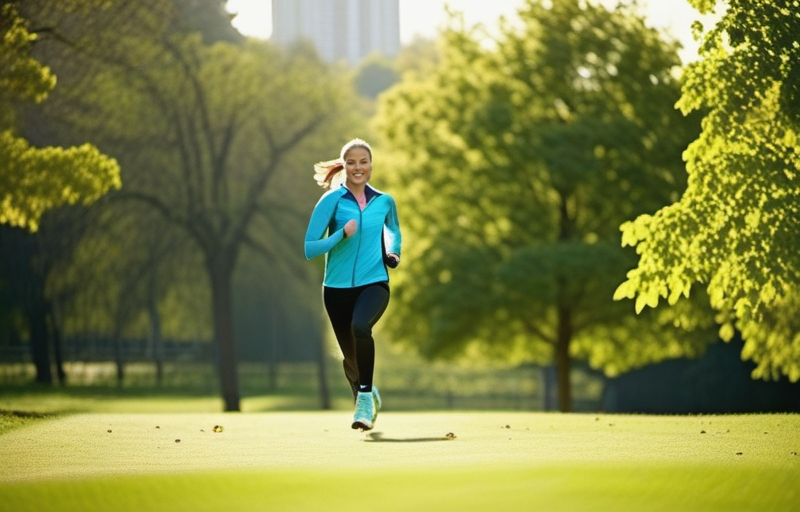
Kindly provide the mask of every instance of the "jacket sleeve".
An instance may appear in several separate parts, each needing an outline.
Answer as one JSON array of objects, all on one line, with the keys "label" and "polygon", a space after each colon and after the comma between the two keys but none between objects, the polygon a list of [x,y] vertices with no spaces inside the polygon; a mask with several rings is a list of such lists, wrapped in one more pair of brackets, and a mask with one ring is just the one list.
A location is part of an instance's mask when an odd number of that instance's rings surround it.
[{"label": "jacket sleeve", "polygon": [[313,210],[306,233],[304,246],[305,258],[310,259],[328,252],[344,238],[344,228],[340,229],[325,237],[326,232],[334,215],[338,197],[331,195],[327,195],[322,197]]},{"label": "jacket sleeve", "polygon": [[387,254],[392,253],[396,254],[400,257],[402,239],[396,206],[393,197],[390,202],[390,208],[385,220],[385,232],[386,236],[385,241]]}]

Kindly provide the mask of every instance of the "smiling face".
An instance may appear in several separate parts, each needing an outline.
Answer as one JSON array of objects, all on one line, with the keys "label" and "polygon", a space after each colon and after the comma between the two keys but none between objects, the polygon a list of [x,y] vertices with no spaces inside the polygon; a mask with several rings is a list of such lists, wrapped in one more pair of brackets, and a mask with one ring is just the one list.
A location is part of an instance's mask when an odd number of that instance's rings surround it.
[{"label": "smiling face", "polygon": [[363,187],[369,180],[371,176],[372,168],[371,156],[368,150],[363,147],[352,147],[344,156],[344,162],[347,184],[357,187]]}]

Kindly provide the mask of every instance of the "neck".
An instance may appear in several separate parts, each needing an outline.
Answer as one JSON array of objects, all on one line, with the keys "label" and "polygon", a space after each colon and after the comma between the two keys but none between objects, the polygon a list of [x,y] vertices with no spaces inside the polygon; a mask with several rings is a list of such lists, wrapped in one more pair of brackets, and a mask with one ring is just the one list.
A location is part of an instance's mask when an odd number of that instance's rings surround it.
[{"label": "neck", "polygon": [[347,183],[346,186],[354,196],[360,197],[365,195],[365,192],[366,184],[358,185]]}]

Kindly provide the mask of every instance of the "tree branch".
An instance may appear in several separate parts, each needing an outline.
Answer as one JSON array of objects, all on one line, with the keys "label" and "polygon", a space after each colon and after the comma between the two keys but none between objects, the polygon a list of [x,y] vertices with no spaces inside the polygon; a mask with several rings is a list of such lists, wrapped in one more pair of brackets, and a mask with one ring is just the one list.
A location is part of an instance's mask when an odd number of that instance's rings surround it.
[{"label": "tree branch", "polygon": [[543,341],[552,345],[556,345],[556,340],[554,336],[550,336],[545,333],[541,328],[526,318],[523,318],[523,322],[527,330],[534,335],[539,337]]}]

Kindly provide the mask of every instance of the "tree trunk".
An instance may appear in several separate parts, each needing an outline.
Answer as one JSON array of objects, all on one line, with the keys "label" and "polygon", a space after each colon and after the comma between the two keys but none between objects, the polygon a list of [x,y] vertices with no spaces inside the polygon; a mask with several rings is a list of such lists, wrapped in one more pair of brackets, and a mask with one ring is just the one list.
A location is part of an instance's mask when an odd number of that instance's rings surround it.
[{"label": "tree trunk", "polygon": [[116,378],[117,386],[121,388],[124,384],[125,372],[125,367],[124,342],[123,342],[121,329],[117,329],[114,335],[115,352]]},{"label": "tree trunk", "polygon": [[36,382],[42,384],[53,385],[53,377],[49,339],[47,325],[46,312],[43,298],[38,293],[34,293],[28,308],[28,316],[30,332],[30,336],[31,352],[36,372]]},{"label": "tree trunk", "polygon": [[[571,298],[567,292],[568,282],[566,278],[562,276],[557,278],[557,335],[555,352],[558,382],[559,408],[560,412],[570,412],[572,407],[570,374],[571,370],[571,361],[569,349],[573,333],[572,322]],[[573,221],[568,206],[569,194],[565,192],[560,194],[559,213],[559,225],[558,242],[567,242],[572,239],[573,229]]]},{"label": "tree trunk", "polygon": [[274,392],[277,388],[277,348],[279,332],[278,323],[279,316],[277,312],[277,306],[273,302],[270,306],[270,316],[271,320],[270,331],[270,338],[268,348],[268,369],[269,389]]},{"label": "tree trunk", "polygon": [[148,314],[150,326],[150,340],[153,351],[153,358],[155,363],[156,375],[156,383],[157,387],[162,387],[163,383],[164,363],[164,344],[161,332],[161,324],[155,294],[151,292],[149,299],[148,310]]},{"label": "tree trunk", "polygon": [[213,258],[209,257],[207,262],[212,294],[212,311],[215,339],[217,344],[218,370],[225,412],[240,412],[240,398],[238,380],[236,351],[233,324],[232,284],[233,262],[233,257],[220,251]]},{"label": "tree trunk", "polygon": [[[562,412],[570,412],[572,409],[572,391],[569,378],[572,365],[572,361],[569,355],[569,344],[571,336],[569,332],[570,328],[568,324],[565,326],[559,318],[558,333],[558,342],[556,346],[556,363],[558,370],[558,409]],[[559,311],[560,318],[562,312]]]},{"label": "tree trunk", "polygon": [[60,335],[59,322],[53,305],[51,301],[48,305],[48,330],[49,336],[52,341],[54,352],[55,366],[57,381],[60,385],[65,385],[67,381],[67,376],[64,367],[64,356],[63,352],[62,339]]},{"label": "tree trunk", "polygon": [[558,336],[556,348],[556,361],[558,377],[558,386],[559,408],[560,412],[570,412],[572,408],[571,389],[570,377],[571,369],[571,360],[569,352],[569,348],[572,336],[571,311],[568,307],[559,306],[558,311]]}]

